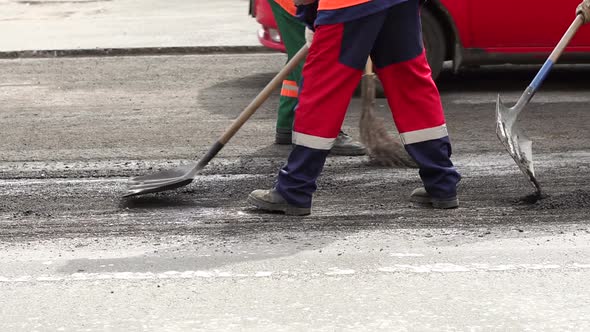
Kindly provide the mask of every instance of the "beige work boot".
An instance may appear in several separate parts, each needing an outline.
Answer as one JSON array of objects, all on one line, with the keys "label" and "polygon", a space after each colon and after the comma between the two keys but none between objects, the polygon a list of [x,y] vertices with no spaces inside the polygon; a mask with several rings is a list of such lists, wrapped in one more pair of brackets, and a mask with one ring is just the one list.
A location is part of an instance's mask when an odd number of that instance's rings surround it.
[{"label": "beige work boot", "polygon": [[451,198],[445,199],[439,199],[431,197],[425,189],[426,188],[421,187],[416,189],[411,193],[410,197],[410,201],[416,203],[424,205],[430,205],[436,209],[451,209],[456,208],[460,205],[456,196]]},{"label": "beige work boot", "polygon": [[297,207],[290,204],[274,189],[269,190],[254,190],[248,197],[248,202],[260,209],[268,211],[283,212],[287,215],[299,216],[303,216],[311,214],[311,208],[307,208]]},{"label": "beige work boot", "polygon": [[352,137],[341,131],[340,132],[335,141],[330,153],[334,155],[347,156],[360,156],[366,154],[366,148],[361,142],[355,141]]},{"label": "beige work boot", "polygon": [[[352,137],[341,131],[337,137],[332,148],[330,153],[333,155],[346,156],[360,156],[366,154],[366,149],[362,143],[355,141]],[[292,133],[290,130],[282,129],[277,128],[275,136],[275,144],[280,145],[285,145],[292,144]]]}]

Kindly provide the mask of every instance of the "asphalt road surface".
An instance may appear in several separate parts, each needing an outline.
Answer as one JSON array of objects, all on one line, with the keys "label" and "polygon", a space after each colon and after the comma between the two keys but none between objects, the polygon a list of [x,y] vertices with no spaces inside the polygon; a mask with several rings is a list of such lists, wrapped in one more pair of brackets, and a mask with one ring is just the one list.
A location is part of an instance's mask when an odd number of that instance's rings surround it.
[{"label": "asphalt road surface", "polygon": [[[454,150],[454,160],[463,177],[460,188],[461,208],[449,211],[435,211],[411,205],[406,196],[421,183],[415,169],[391,169],[368,165],[365,157],[330,157],[320,182],[311,217],[293,217],[262,213],[249,207],[245,196],[254,189],[270,187],[290,148],[273,146],[276,95],[266,103],[190,186],[171,192],[124,199],[127,178],[186,163],[202,154],[282,66],[284,56],[277,54],[0,60],[0,331],[90,331],[283,330],[492,331],[589,330],[590,326],[590,172],[590,66],[557,67],[519,122],[532,137],[537,175],[549,198],[532,204],[523,199],[534,191],[495,136],[495,100],[499,91],[507,104],[513,104],[534,75],[536,68],[506,66],[466,71],[455,77],[445,72],[439,82]],[[344,130],[358,138],[359,101],[353,99]],[[384,100],[378,100],[379,115],[391,123]]]}]

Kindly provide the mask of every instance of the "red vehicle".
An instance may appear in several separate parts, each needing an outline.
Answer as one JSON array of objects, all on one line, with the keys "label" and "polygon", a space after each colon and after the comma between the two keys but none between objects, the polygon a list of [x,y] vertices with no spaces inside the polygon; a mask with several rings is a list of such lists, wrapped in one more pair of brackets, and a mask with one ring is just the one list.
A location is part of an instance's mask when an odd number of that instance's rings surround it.
[{"label": "red vehicle", "polygon": [[[429,62],[435,77],[440,73],[444,61],[451,60],[455,71],[463,66],[470,65],[500,64],[509,63],[528,64],[543,63],[575,17],[575,10],[581,0],[562,0],[558,1],[540,0],[496,0],[492,1],[472,0],[428,0],[422,10],[423,36]],[[274,49],[284,51],[284,46],[281,41],[273,15],[267,0],[251,0],[251,13],[263,27],[259,32],[259,40],[264,46]],[[578,63],[590,63],[590,26],[581,28],[559,62]]]}]

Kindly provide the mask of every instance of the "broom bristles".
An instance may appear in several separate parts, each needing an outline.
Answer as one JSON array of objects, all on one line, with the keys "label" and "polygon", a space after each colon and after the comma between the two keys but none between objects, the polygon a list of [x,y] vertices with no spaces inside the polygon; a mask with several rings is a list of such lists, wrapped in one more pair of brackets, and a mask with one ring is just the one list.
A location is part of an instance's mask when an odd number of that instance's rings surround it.
[{"label": "broom bristles", "polygon": [[361,141],[366,147],[370,163],[375,165],[393,167],[402,167],[417,168],[418,166],[414,160],[408,154],[400,140],[391,136],[383,123],[383,119],[379,118],[375,113],[374,109],[375,99],[375,86],[374,75],[368,74],[363,78],[362,97],[362,104],[363,102],[362,112],[359,124]]}]

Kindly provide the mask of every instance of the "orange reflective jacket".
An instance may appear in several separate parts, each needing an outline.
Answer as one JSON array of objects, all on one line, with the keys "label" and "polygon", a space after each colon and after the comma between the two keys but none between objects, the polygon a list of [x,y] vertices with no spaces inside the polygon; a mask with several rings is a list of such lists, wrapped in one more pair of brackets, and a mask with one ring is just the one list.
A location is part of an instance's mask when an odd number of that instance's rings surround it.
[{"label": "orange reflective jacket", "polygon": [[294,16],[296,13],[297,8],[296,7],[294,4],[293,0],[270,0],[275,2],[279,5],[286,11],[290,14]]},{"label": "orange reflective jacket", "polygon": [[365,3],[371,2],[371,0],[319,0],[319,3],[318,10],[334,10],[349,7],[354,6]]}]

